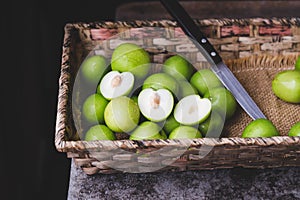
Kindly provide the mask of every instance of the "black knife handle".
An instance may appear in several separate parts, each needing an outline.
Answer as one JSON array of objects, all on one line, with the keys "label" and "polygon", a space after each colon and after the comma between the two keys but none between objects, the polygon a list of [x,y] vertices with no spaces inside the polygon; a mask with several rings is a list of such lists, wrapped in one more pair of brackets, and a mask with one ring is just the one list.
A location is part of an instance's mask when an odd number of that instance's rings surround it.
[{"label": "black knife handle", "polygon": [[206,36],[201,32],[199,28],[194,21],[177,0],[160,0],[161,2],[171,15],[174,19],[175,18],[187,36],[189,36],[197,47],[200,45],[205,52],[207,53],[203,53],[205,58],[209,61],[213,61],[215,65],[216,65],[221,62],[222,62],[222,59],[218,53],[211,44],[208,40]]}]

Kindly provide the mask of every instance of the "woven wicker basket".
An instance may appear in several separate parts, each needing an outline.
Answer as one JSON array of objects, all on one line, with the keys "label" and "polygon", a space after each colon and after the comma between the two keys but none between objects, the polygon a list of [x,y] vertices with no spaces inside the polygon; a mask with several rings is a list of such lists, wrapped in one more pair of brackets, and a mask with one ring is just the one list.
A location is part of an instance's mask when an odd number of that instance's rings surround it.
[{"label": "woven wicker basket", "polygon": [[[244,86],[268,118],[273,122],[280,132],[281,136],[268,138],[240,138],[242,130],[252,119],[239,107],[233,119],[226,123],[224,129],[226,133],[222,138],[212,138],[169,140],[132,141],[125,138],[114,141],[81,141],[79,131],[75,128],[71,105],[71,96],[74,80],[81,63],[86,56],[97,49],[101,42],[118,33],[127,32],[121,36],[125,39],[135,37],[140,44],[157,42],[138,36],[150,33],[143,31],[145,27],[163,27],[165,39],[157,40],[170,52],[180,52],[201,63],[201,59],[190,45],[175,39],[181,35],[172,34],[174,30],[183,34],[176,22],[168,20],[154,21],[109,22],[78,23],[66,24],[65,29],[61,70],[61,75],[59,81],[59,88],[55,140],[55,146],[59,152],[65,152],[69,158],[74,158],[75,163],[83,169],[86,174],[107,173],[177,171],[240,167],[251,168],[263,168],[287,166],[300,166],[300,137],[291,137],[287,136],[288,131],[292,124],[300,121],[300,105],[285,103],[274,96],[271,90],[270,84],[273,77],[278,71],[294,68],[296,59],[300,54],[300,18],[274,18],[270,19],[256,18],[249,19],[217,19],[195,20],[197,24],[202,29],[228,66]],[[165,51],[151,52],[152,58],[155,62],[162,62],[167,56]],[[111,52],[114,47],[108,45],[104,49]],[[180,156],[175,153],[182,152]]]}]

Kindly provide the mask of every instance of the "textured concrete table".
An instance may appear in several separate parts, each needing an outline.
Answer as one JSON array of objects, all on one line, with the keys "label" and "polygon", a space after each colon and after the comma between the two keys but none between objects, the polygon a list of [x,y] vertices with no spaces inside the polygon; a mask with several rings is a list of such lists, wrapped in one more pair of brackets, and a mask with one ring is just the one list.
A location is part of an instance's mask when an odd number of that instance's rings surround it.
[{"label": "textured concrete table", "polygon": [[72,162],[68,195],[68,199],[73,200],[82,199],[86,200],[113,199],[140,199],[144,200],[149,199],[195,199],[199,200],[204,199],[228,199],[232,200],[237,199],[256,199],[289,200],[300,199],[300,167],[291,167],[267,169],[223,169],[208,171],[196,171],[178,172],[135,174],[119,174],[105,175],[99,174],[91,176],[87,175]]}]

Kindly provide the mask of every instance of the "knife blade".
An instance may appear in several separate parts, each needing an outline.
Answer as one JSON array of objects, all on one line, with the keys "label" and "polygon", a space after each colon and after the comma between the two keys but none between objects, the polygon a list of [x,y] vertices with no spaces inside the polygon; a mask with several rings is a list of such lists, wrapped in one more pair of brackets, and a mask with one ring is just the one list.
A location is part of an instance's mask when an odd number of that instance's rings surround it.
[{"label": "knife blade", "polygon": [[266,118],[266,117],[242,85],[231,71],[226,65],[218,53],[210,43],[206,36],[204,35],[191,17],[185,10],[177,0],[160,0],[163,5],[173,18],[175,18],[177,22],[180,26],[186,35],[190,37],[195,46],[200,50],[203,55],[211,65],[211,69],[216,75],[225,87],[232,93],[236,100],[239,104],[250,117],[254,120],[260,118]]}]

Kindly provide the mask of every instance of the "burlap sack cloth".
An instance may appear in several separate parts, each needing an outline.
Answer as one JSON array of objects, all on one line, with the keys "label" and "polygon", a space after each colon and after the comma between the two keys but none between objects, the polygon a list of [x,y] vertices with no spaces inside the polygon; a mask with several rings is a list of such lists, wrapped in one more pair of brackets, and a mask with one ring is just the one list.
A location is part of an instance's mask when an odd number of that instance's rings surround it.
[{"label": "burlap sack cloth", "polygon": [[[251,96],[268,119],[272,121],[279,131],[281,135],[287,135],[289,130],[293,124],[300,121],[300,104],[295,104],[284,102],[274,95],[272,88],[272,80],[277,73],[281,71],[294,69],[296,58],[297,60],[297,55],[255,55],[250,57],[226,61],[226,63],[249,94]],[[225,124],[224,135],[227,137],[241,136],[243,129],[253,120],[239,106],[233,118]]]}]

